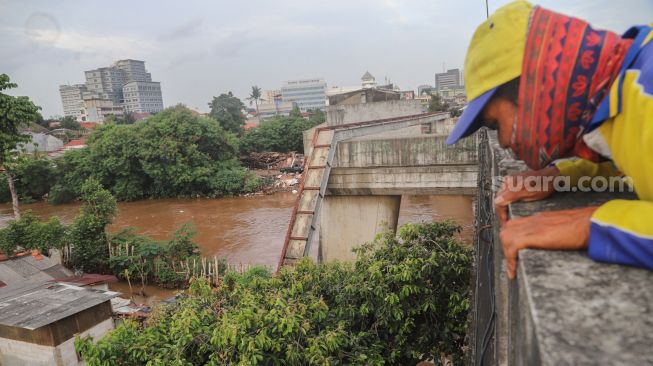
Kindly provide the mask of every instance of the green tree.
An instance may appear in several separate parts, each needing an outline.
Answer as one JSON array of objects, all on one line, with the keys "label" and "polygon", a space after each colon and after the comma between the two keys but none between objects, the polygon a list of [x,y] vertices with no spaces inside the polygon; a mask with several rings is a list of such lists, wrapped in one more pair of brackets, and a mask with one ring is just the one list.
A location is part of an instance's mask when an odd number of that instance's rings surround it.
[{"label": "green tree", "polygon": [[64,116],[60,122],[60,128],[62,128],[77,131],[81,129],[81,126],[79,122],[72,116]]},{"label": "green tree", "polygon": [[226,131],[240,134],[243,130],[243,126],[245,122],[245,117],[242,112],[244,104],[230,92],[221,94],[217,97],[213,97],[213,99],[209,104],[211,109],[210,116],[219,122],[220,126]]},{"label": "green tree", "polygon": [[105,119],[105,124],[133,124],[135,121],[134,117],[132,113],[127,113],[121,116],[112,115],[108,115]]},{"label": "green tree", "polygon": [[240,142],[240,150],[241,154],[248,154],[254,152],[274,151],[275,152],[285,152],[294,151],[303,152],[303,131],[307,130],[320,123],[320,119],[306,120],[302,117],[278,117],[262,123],[246,132]]},{"label": "green tree", "polygon": [[441,112],[448,111],[449,107],[447,103],[444,103],[440,94],[436,93],[434,95],[433,93],[428,108],[429,112]]},{"label": "green tree", "polygon": [[258,117],[258,103],[261,99],[262,95],[261,93],[261,89],[257,86],[252,86],[252,89],[250,94],[248,98],[247,98],[250,102],[250,106],[254,101],[256,108],[256,114]]},{"label": "green tree", "polygon": [[106,228],[112,221],[117,213],[116,201],[109,191],[104,189],[96,179],[89,179],[81,186],[81,199],[83,203],[79,214],[71,225],[68,239],[72,247],[71,263],[74,267],[89,272],[104,272],[109,256],[109,243],[107,239]]},{"label": "green tree", "polygon": [[314,109],[309,111],[310,114],[309,119],[312,125],[318,125],[324,123],[326,120],[326,113],[320,109]]},{"label": "green tree", "polygon": [[88,177],[94,177],[119,200],[134,200],[149,197],[180,197],[215,196],[237,194],[243,191],[248,176],[237,160],[237,140],[234,134],[225,132],[214,119],[195,115],[183,105],[167,109],[149,118],[147,122],[128,125],[107,124],[96,128],[87,141],[87,148],[68,152],[56,162],[59,177],[50,194],[51,201],[61,203],[80,195],[79,188]]},{"label": "green tree", "polygon": [[52,163],[44,158],[40,155],[34,155],[32,156],[25,156],[19,160],[14,169],[16,190],[20,198],[24,200],[40,200],[50,191],[52,184],[56,179],[56,172]]},{"label": "green tree", "polygon": [[12,205],[15,219],[20,219],[20,212],[17,192],[14,183],[13,165],[19,152],[16,147],[31,140],[30,135],[21,133],[19,128],[35,121],[40,117],[39,111],[40,107],[35,106],[26,96],[19,96],[17,97],[6,94],[2,91],[18,87],[17,84],[11,82],[9,77],[5,74],[0,74],[0,168],[3,169],[12,198]]},{"label": "green tree", "polygon": [[303,118],[301,111],[297,106],[294,106],[290,113],[289,112],[289,117],[292,118]]}]

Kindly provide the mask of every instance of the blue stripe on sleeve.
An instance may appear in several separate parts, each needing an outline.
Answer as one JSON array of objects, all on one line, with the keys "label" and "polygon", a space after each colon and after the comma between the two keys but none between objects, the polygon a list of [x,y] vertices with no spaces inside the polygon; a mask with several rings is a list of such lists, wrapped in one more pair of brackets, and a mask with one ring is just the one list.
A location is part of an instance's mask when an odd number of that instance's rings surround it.
[{"label": "blue stripe on sleeve", "polygon": [[590,233],[588,255],[594,260],[603,262],[629,265],[649,269],[653,269],[653,238],[644,237],[621,230],[613,226],[605,225],[592,221],[590,229]]}]

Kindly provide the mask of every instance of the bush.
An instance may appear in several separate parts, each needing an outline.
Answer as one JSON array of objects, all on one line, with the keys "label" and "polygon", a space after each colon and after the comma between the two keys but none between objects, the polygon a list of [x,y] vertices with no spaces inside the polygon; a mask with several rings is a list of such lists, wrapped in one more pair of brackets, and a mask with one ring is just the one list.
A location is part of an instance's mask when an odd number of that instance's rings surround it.
[{"label": "bush", "polygon": [[66,227],[61,223],[57,217],[52,217],[48,222],[41,222],[38,217],[30,211],[22,213],[20,220],[10,220],[5,228],[0,229],[0,252],[10,255],[19,248],[26,249],[37,249],[46,254],[47,254],[49,249],[54,248],[59,249],[63,246],[66,234]]},{"label": "bush", "polygon": [[165,287],[174,287],[184,285],[186,278],[173,271],[170,263],[183,261],[198,254],[200,248],[192,240],[196,233],[191,224],[187,223],[178,228],[173,234],[171,239],[166,242],[158,242],[146,236],[137,234],[135,228],[128,228],[109,236],[112,255],[108,262],[108,266],[116,276],[126,279],[126,273],[133,279],[137,280],[143,285],[152,282]]},{"label": "bush", "polygon": [[116,365],[152,364],[201,365],[283,364],[292,365],[317,364],[413,364],[424,359],[440,360],[441,353],[447,355],[457,364],[461,361],[469,302],[470,249],[453,238],[459,227],[450,222],[404,226],[397,235],[385,234],[357,249],[358,259],[353,263],[333,263],[317,266],[307,259],[301,260],[294,269],[283,269],[277,278],[264,269],[255,268],[243,274],[228,273],[220,286],[212,290],[206,281],[194,280],[188,292],[176,305],[159,308],[141,330],[135,323],[128,322],[95,343],[88,337],[76,340],[76,347],[88,365],[103,365],[109,360]]}]

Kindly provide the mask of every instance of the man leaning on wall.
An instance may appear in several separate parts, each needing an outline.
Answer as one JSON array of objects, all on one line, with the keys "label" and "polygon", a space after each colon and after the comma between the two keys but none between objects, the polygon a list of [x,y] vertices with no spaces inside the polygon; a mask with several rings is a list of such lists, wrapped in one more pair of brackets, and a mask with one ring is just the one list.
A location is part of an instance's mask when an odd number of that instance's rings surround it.
[{"label": "man leaning on wall", "polygon": [[[470,103],[446,141],[450,145],[484,127],[497,130],[500,146],[508,148],[532,170],[523,174],[507,177],[494,201],[502,225],[500,234],[509,278],[516,278],[517,252],[525,248],[552,250],[575,250],[587,248],[589,256],[594,260],[653,269],[653,56],[652,27],[636,25],[622,35],[595,29],[582,20],[551,11],[524,1],[514,1],[499,9],[476,29],[468,50],[465,62],[465,86]],[[563,177],[573,185],[593,177],[626,175],[634,188],[639,200],[613,200],[599,206],[539,213],[530,217],[507,220],[507,205],[513,202],[544,199],[553,193],[552,177]],[[527,189],[526,185],[512,184],[526,176],[545,182],[539,190]]]}]

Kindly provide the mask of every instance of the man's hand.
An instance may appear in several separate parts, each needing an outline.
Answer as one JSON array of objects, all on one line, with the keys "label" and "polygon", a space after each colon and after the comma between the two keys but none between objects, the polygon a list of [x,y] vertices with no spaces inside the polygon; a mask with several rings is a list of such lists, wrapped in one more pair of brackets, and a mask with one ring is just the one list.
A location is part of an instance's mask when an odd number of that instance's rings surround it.
[{"label": "man's hand", "polygon": [[503,178],[501,190],[497,193],[494,202],[496,211],[500,221],[500,225],[503,226],[507,220],[508,216],[508,205],[513,202],[522,201],[527,202],[545,199],[553,193],[553,179],[561,174],[556,167],[548,167],[543,169],[535,171],[531,171],[507,176]]},{"label": "man's hand", "polygon": [[509,220],[500,231],[500,236],[506,261],[508,278],[513,280],[516,276],[518,251],[525,248],[552,250],[579,250],[587,247],[590,228],[590,218],[598,206],[577,209],[544,212],[528,217]]}]

